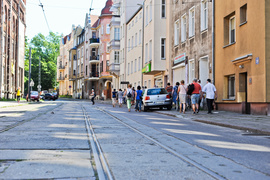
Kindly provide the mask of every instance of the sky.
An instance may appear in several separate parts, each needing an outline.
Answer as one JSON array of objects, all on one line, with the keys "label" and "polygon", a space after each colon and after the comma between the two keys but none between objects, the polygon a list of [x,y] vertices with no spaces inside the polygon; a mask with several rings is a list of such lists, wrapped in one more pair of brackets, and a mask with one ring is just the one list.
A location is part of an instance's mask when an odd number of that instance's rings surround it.
[{"label": "sky", "polygon": [[[92,8],[94,9],[91,13],[93,15],[100,15],[101,11],[105,5],[106,1],[107,0],[27,0],[26,5],[26,35],[28,39],[32,39],[36,34],[41,33],[46,36],[49,34],[49,28],[52,32],[57,33],[60,35],[63,34],[64,36],[69,34],[71,31],[73,23],[75,26],[80,25],[83,27],[85,21],[86,13],[89,13],[90,6],[92,1],[93,1]],[[49,27],[48,29],[48,27],[41,7],[39,6],[40,2],[42,3]]]}]

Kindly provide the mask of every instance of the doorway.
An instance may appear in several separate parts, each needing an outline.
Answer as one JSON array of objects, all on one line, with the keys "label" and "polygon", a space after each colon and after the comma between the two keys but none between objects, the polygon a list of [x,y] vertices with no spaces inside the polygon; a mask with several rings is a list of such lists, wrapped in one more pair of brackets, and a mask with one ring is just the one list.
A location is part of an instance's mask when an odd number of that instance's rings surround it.
[{"label": "doorway", "polygon": [[248,80],[247,76],[247,72],[243,73],[240,73],[239,76],[239,94],[240,98],[239,96],[241,103],[242,101],[242,113],[245,114],[250,114],[250,103],[248,103],[248,91],[247,84],[248,84],[247,80]]}]

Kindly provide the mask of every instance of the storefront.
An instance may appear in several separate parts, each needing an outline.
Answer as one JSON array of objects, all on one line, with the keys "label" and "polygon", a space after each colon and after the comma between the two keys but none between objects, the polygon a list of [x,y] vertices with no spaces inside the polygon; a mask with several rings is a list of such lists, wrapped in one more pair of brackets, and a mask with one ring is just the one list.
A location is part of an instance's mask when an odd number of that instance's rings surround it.
[{"label": "storefront", "polygon": [[187,57],[185,53],[179,55],[174,58],[174,61],[172,69],[173,73],[173,86],[176,82],[180,82],[179,83],[183,80],[185,81],[185,84],[187,84],[187,78],[188,76],[187,71],[188,73],[187,68],[186,61]]}]

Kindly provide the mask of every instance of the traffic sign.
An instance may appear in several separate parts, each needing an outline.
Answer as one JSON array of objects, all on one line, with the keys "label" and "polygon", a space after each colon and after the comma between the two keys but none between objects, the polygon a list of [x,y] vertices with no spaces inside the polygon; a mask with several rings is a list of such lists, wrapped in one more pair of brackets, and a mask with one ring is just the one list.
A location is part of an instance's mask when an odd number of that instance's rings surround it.
[{"label": "traffic sign", "polygon": [[32,88],[34,86],[34,82],[35,81],[31,80],[30,85]]},{"label": "traffic sign", "polygon": [[38,85],[37,88],[40,89],[43,87],[40,85]]}]

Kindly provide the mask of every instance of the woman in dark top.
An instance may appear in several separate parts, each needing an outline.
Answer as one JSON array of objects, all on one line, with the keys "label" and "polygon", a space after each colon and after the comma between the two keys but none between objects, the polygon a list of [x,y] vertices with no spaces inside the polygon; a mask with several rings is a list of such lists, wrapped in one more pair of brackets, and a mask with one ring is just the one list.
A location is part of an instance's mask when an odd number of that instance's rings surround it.
[{"label": "woman in dark top", "polygon": [[136,104],[135,111],[138,111],[138,109],[140,113],[141,111],[142,97],[143,90],[142,92],[140,85],[139,87],[138,85],[137,90],[135,93],[136,100]]}]

